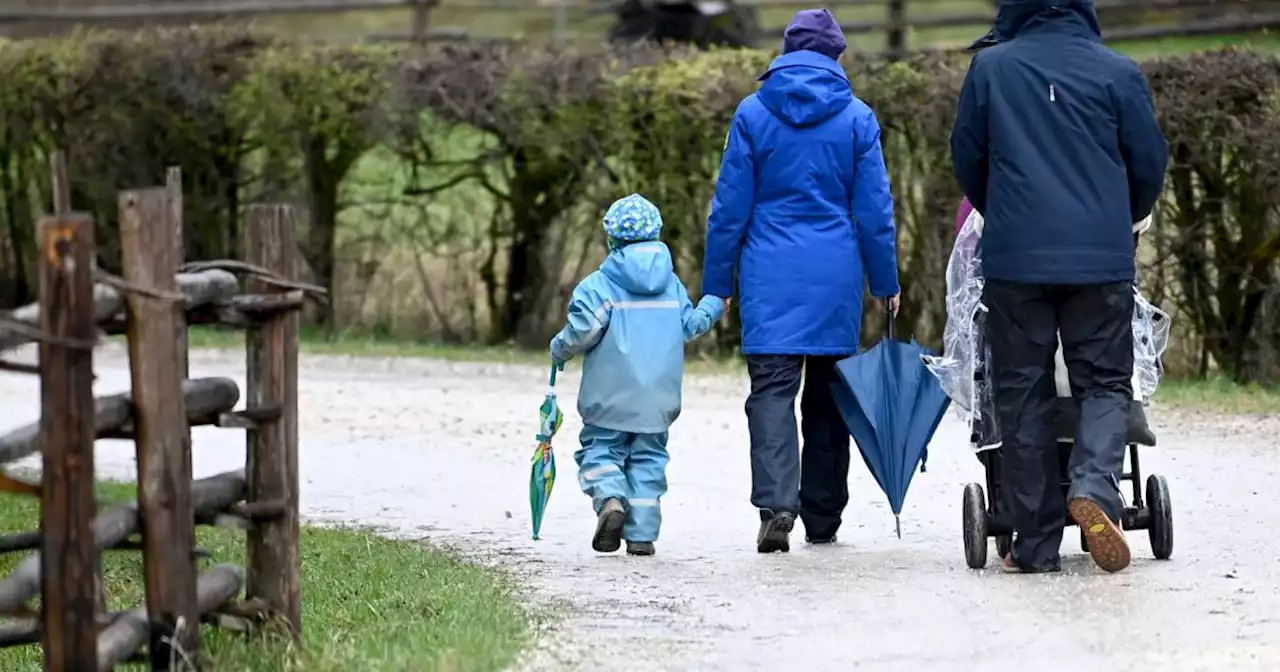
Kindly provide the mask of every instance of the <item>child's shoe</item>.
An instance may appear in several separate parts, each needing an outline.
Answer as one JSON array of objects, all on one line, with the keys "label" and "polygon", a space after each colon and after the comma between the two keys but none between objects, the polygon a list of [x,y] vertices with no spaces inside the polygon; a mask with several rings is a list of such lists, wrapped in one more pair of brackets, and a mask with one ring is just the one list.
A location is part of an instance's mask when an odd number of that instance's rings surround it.
[{"label": "child's shoe", "polygon": [[639,556],[653,556],[656,552],[654,543],[650,542],[638,542],[626,541],[626,551],[628,555]]},{"label": "child's shoe", "polygon": [[621,502],[617,499],[610,499],[605,502],[600,511],[592,543],[593,550],[603,553],[609,553],[617,551],[621,546],[621,539],[622,529],[626,520],[626,512]]}]

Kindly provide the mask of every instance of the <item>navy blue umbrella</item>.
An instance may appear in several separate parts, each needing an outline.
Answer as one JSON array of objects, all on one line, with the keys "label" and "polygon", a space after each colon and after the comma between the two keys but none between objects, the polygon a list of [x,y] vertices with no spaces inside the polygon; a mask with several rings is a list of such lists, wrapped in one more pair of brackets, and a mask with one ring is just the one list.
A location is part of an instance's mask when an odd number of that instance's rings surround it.
[{"label": "navy blue umbrella", "polygon": [[927,456],[927,447],[950,402],[937,380],[927,369],[921,357],[932,353],[915,342],[906,343],[893,340],[891,316],[888,333],[885,339],[868,351],[840,361],[837,365],[840,381],[832,384],[836,403],[869,469],[888,499],[895,517],[897,533],[901,538],[900,515],[908,488],[917,466],[923,471]]}]

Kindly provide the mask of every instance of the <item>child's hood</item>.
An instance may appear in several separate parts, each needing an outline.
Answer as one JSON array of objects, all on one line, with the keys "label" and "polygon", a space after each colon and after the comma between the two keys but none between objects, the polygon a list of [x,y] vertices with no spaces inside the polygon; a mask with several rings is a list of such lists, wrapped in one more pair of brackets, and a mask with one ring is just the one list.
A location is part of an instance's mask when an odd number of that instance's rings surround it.
[{"label": "child's hood", "polygon": [[607,278],[631,293],[645,296],[660,294],[666,289],[673,275],[673,264],[670,252],[665,244],[657,241],[630,244],[612,251],[602,265],[601,270]]}]

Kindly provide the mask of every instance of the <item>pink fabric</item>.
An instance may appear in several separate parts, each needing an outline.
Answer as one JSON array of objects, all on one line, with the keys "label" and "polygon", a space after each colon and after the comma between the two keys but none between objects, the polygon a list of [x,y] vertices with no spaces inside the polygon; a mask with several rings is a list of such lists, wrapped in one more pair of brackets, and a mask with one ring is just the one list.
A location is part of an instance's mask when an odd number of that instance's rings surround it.
[{"label": "pink fabric", "polygon": [[969,200],[965,197],[961,201],[958,212],[956,222],[956,233],[959,234],[968,217],[974,209]]}]

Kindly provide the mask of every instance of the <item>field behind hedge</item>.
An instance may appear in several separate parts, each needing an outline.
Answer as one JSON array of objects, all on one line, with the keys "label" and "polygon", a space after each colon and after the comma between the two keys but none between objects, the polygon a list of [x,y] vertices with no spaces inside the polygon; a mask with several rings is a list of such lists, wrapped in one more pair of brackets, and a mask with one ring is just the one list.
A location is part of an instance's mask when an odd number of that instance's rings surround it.
[{"label": "field behind hedge", "polygon": [[[636,190],[661,206],[680,272],[696,293],[707,213],[728,122],[772,54],[751,50],[713,51],[469,43],[427,49],[302,43],[232,27],[119,33],[89,32],[65,38],[0,44],[0,309],[34,298],[32,220],[48,208],[47,159],[55,147],[68,150],[74,206],[96,216],[103,266],[117,267],[116,190],[162,183],[166,165],[181,164],[187,177],[188,258],[236,257],[242,238],[240,214],[247,202],[286,198],[306,206],[311,217],[301,245],[308,275],[335,290],[333,311],[311,316],[320,326],[446,342],[541,346],[562,317],[567,291],[604,253],[597,222],[606,204]],[[1182,374],[1220,370],[1238,380],[1280,380],[1280,224],[1279,59],[1268,52],[1232,50],[1143,61],[1175,159],[1153,233],[1144,240],[1144,291],[1175,315],[1179,338],[1169,365]],[[943,320],[944,274],[958,192],[950,168],[947,141],[965,61],[930,55],[895,64],[850,56],[845,63],[857,92],[878,111],[898,203],[905,310],[899,329],[936,344]],[[720,329],[709,346],[732,352],[737,329]],[[877,338],[880,325],[871,317],[866,337]]]}]

